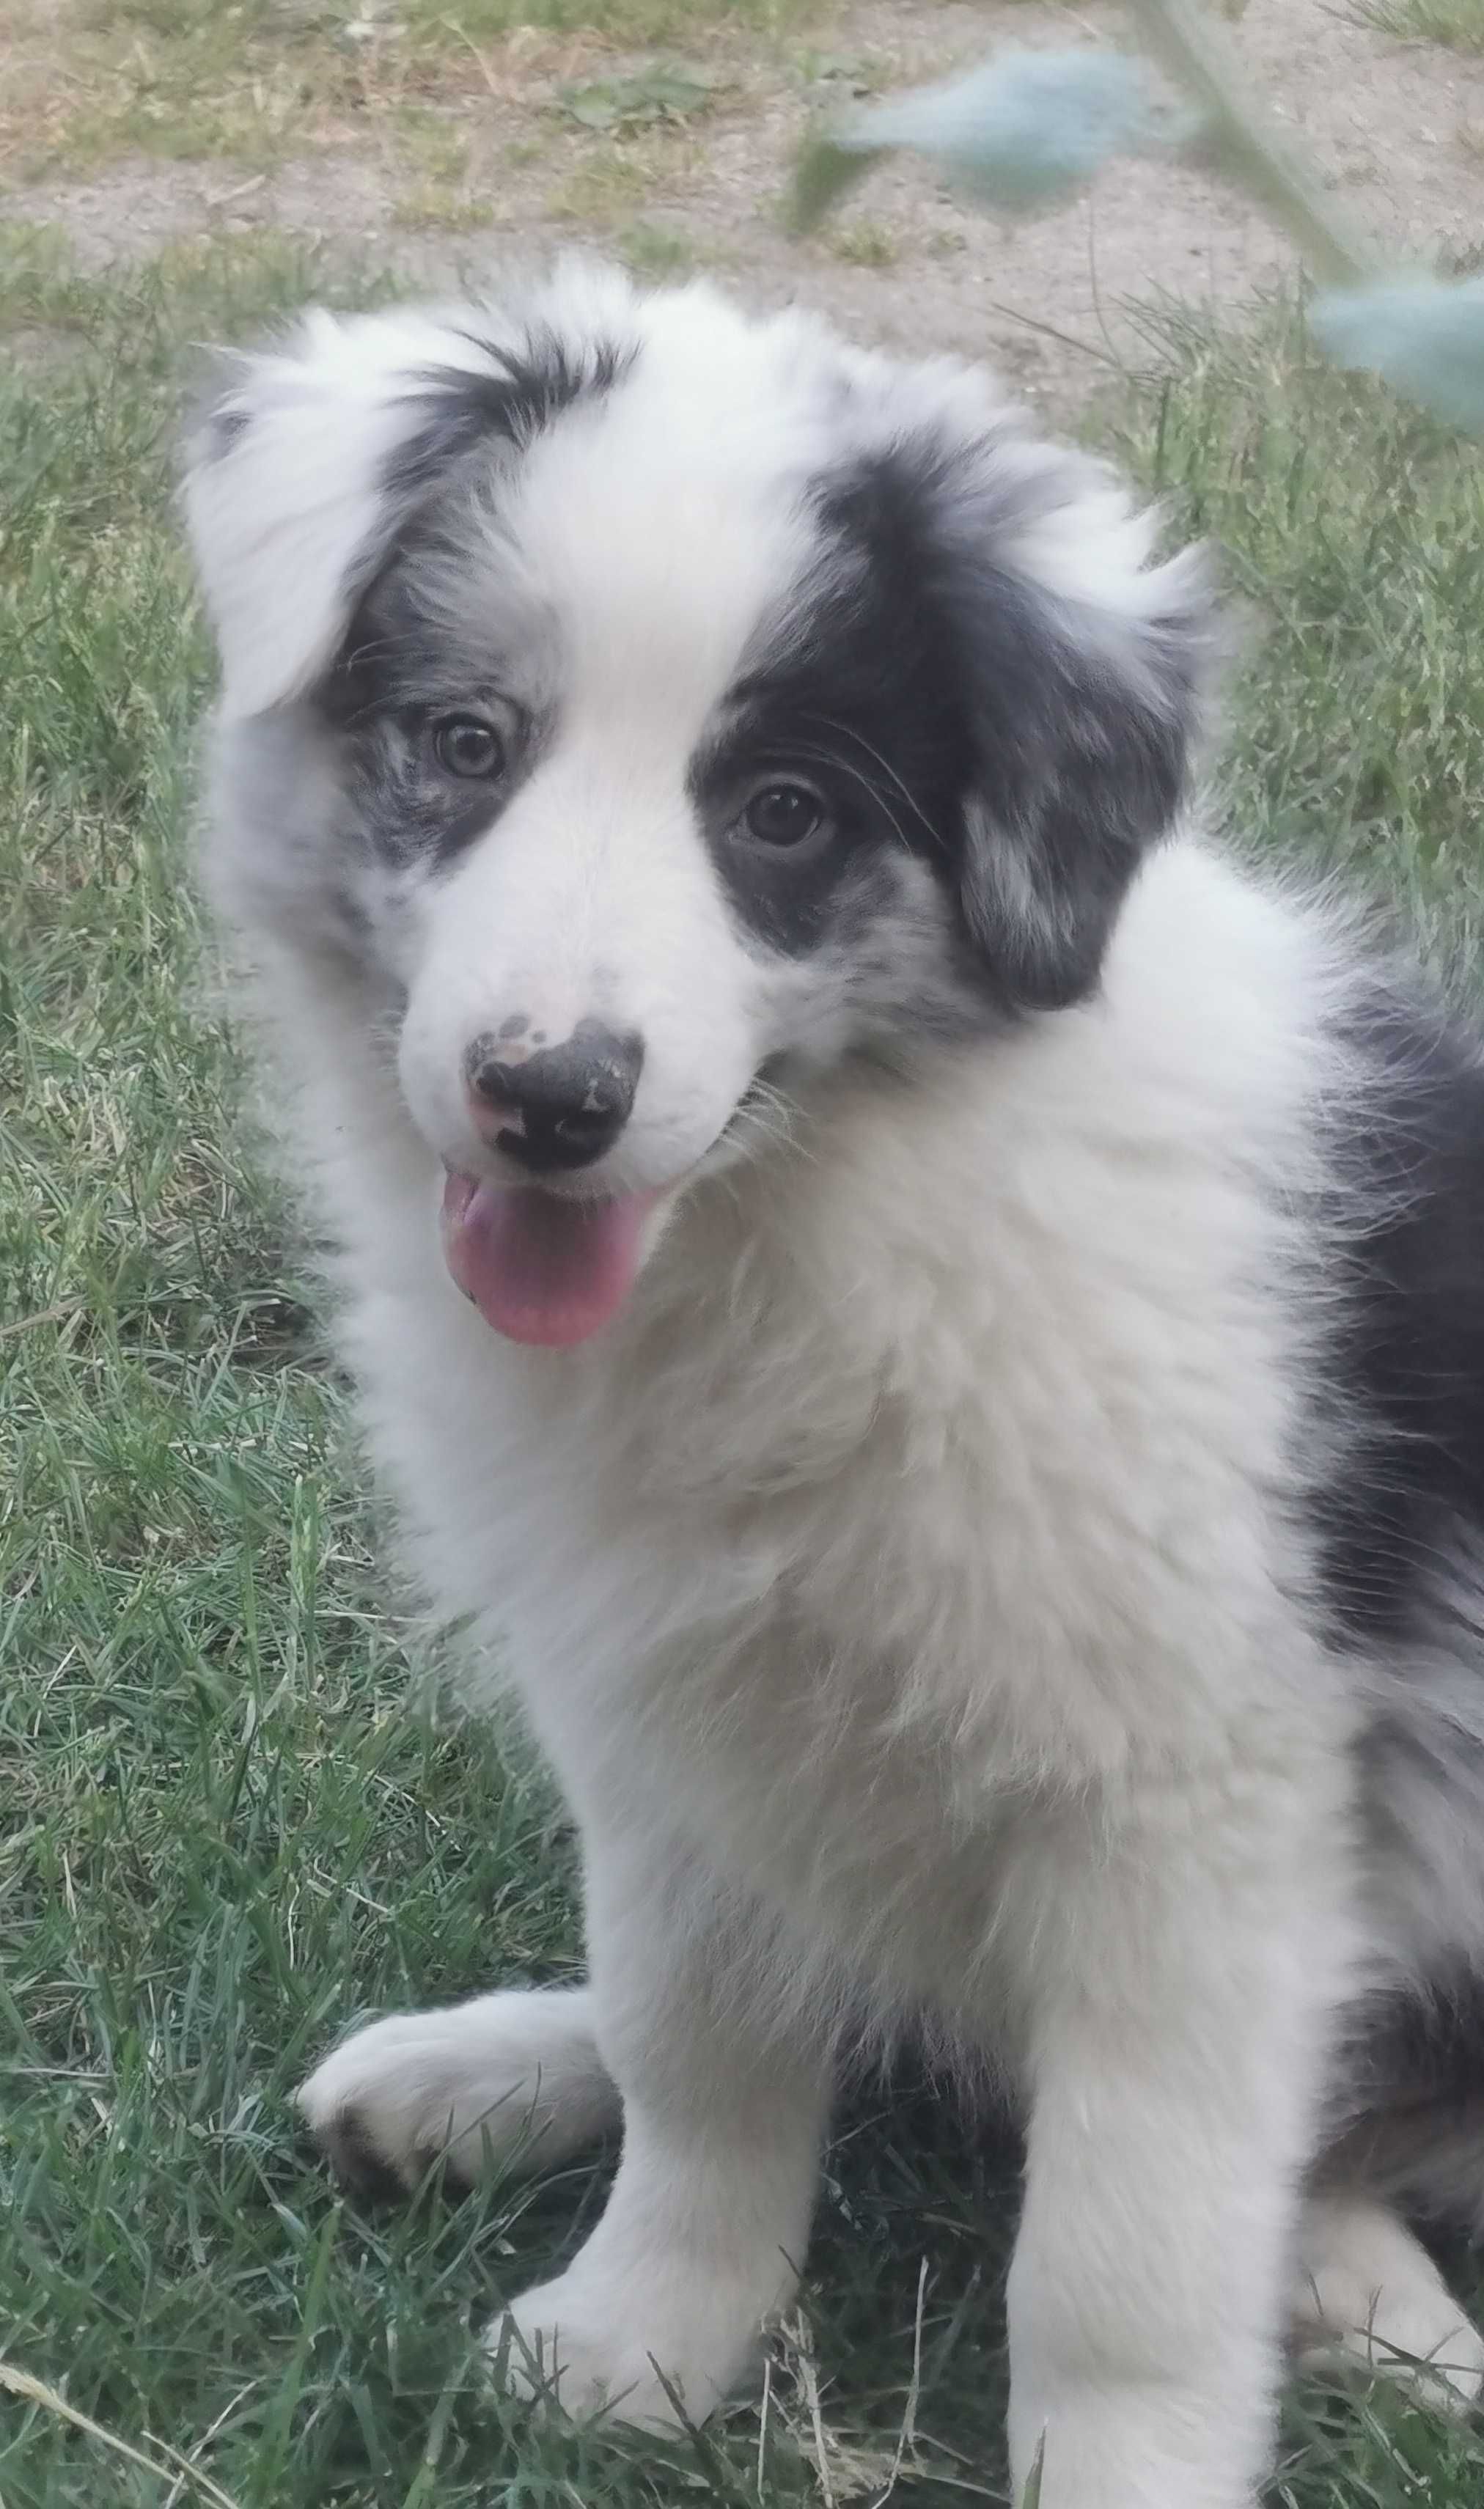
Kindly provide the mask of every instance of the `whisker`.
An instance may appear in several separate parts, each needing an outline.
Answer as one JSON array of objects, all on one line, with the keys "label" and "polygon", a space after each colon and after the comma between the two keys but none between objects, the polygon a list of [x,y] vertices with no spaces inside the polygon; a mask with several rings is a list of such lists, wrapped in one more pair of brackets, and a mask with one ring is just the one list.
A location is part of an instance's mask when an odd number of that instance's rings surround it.
[{"label": "whisker", "polygon": [[827,730],[840,733],[858,745],[872,762],[887,776],[935,844],[939,843],[938,832],[903,778],[887,758],[857,730],[831,718],[820,715],[817,719]]},{"label": "whisker", "polygon": [[796,742],[789,745],[789,757],[803,763],[827,767],[850,778],[871,796],[872,800],[887,818],[900,843],[908,848],[909,840],[890,799],[857,763],[835,749]]}]

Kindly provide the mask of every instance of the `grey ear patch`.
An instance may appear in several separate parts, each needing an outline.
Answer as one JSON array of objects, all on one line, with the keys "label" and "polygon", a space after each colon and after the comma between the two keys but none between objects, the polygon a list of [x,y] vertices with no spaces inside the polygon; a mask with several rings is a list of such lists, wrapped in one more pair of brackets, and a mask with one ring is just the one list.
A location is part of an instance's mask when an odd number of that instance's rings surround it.
[{"label": "grey ear patch", "polygon": [[1113,923],[1142,854],[1170,828],[1187,789],[1210,646],[1210,593],[1200,554],[1188,552],[1150,573],[1167,605],[1153,615],[1121,617],[1048,595],[1027,580],[988,574],[960,604],[960,624],[976,693],[971,707],[979,755],[978,789],[966,813],[967,845],[962,904],[966,927],[986,970],[1011,1006],[1034,1010],[1065,1008],[1094,990]]}]

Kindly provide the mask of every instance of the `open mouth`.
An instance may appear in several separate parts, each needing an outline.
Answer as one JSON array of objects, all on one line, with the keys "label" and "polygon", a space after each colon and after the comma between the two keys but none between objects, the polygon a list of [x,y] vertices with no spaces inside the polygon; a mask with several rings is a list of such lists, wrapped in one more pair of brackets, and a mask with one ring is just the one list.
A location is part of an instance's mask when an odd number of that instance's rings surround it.
[{"label": "open mouth", "polygon": [[581,1198],[559,1196],[534,1186],[498,1186],[450,1170],[446,1178],[440,1217],[445,1258],[454,1281],[492,1328],[514,1341],[544,1347],[569,1347],[590,1338],[615,1316],[627,1300],[640,1267],[645,1221],[660,1197],[657,1191]]},{"label": "open mouth", "polygon": [[[592,1337],[617,1315],[628,1299],[644,1258],[647,1220],[677,1184],[608,1196],[560,1193],[539,1186],[490,1183],[451,1169],[445,1176],[440,1220],[445,1262],[456,1284],[493,1329],[514,1341],[546,1348],[572,1347]],[[689,1174],[695,1174],[733,1144],[773,1091],[761,1073],[743,1093],[725,1125]]]}]

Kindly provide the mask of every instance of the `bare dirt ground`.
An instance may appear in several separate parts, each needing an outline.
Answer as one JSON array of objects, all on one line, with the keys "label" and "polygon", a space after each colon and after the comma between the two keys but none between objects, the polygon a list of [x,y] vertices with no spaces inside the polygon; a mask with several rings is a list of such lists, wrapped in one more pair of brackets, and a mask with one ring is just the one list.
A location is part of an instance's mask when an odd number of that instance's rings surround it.
[{"label": "bare dirt ground", "polygon": [[[780,231],[777,208],[796,144],[810,117],[851,96],[920,79],[1007,44],[1040,47],[1121,38],[1120,11],[1018,0],[972,8],[954,0],[844,0],[764,38],[738,18],[698,25],[689,51],[717,82],[709,107],[682,124],[612,134],[580,128],[562,98],[574,82],[621,75],[634,61],[602,36],[556,37],[526,27],[490,41],[455,41],[445,72],[408,115],[395,82],[397,22],[369,9],[362,40],[378,70],[386,111],[325,112],[308,149],[291,127],[276,154],[224,155],[204,132],[194,162],[130,152],[34,176],[14,131],[0,218],[57,224],[90,267],[205,233],[285,228],[443,284],[567,243],[603,243],[655,274],[702,265],[761,298],[804,297],[859,332],[895,345],[988,354],[1023,393],[1057,412],[1077,404],[1105,361],[1139,362],[1139,332],[1130,303],[1161,295],[1220,307],[1239,303],[1285,272],[1290,252],[1248,203],[1194,170],[1149,162],[1117,165],[1084,198],[1031,222],[1006,226],[954,199],[923,166],[900,160],[876,169],[820,237],[793,243]],[[1374,34],[1345,15],[1345,0],[1251,0],[1230,31],[1257,83],[1373,234],[1405,252],[1460,268],[1484,259],[1484,60]],[[37,19],[10,19],[12,66],[37,74]],[[54,74],[66,79],[65,0],[53,0],[46,19]],[[0,1],[0,79],[4,79],[8,8]]]}]

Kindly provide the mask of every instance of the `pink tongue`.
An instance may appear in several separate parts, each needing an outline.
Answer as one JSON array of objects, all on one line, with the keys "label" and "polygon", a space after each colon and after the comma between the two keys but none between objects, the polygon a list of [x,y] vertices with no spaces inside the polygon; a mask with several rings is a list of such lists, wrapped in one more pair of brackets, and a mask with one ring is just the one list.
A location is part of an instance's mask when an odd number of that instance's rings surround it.
[{"label": "pink tongue", "polygon": [[562,1199],[536,1188],[503,1189],[450,1172],[443,1195],[442,1227],[445,1256],[454,1281],[495,1329],[519,1342],[557,1347],[573,1346],[595,1333],[616,1314],[632,1288],[638,1270],[642,1225],[653,1197],[645,1193],[594,1200]]}]

